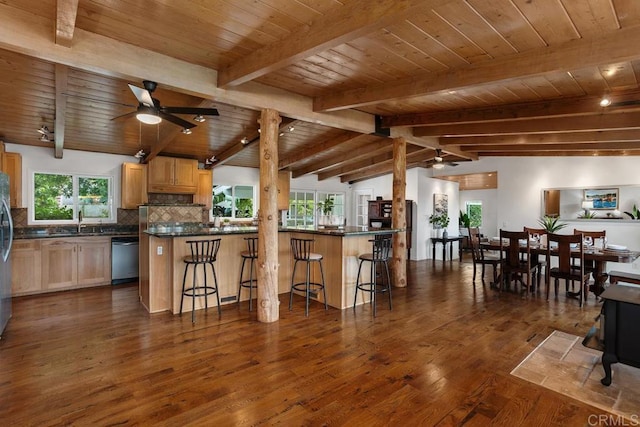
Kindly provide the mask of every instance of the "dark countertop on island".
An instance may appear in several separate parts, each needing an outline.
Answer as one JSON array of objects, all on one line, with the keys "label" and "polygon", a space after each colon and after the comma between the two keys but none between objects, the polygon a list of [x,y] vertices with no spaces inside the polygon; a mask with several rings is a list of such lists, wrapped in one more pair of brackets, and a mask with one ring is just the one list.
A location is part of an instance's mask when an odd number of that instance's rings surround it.
[{"label": "dark countertop on island", "polygon": [[[244,234],[258,233],[258,226],[236,226],[232,225],[218,228],[214,227],[184,227],[172,228],[168,227],[160,228],[150,228],[144,233],[157,237],[185,237],[196,236],[219,235]],[[279,227],[279,232],[294,232],[335,236],[373,235],[394,233],[404,231],[403,229],[388,229],[352,226],[347,226],[340,228],[334,228],[312,227],[308,226],[306,227]]]}]

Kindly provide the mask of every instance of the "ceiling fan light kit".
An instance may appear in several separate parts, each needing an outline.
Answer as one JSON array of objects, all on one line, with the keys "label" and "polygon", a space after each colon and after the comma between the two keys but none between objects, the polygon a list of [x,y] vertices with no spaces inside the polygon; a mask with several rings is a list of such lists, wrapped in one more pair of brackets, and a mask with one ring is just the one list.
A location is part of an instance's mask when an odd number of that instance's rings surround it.
[{"label": "ceiling fan light kit", "polygon": [[159,100],[151,97],[157,86],[157,83],[146,80],[143,81],[144,89],[131,84],[128,85],[130,89],[138,101],[137,110],[114,118],[112,120],[128,118],[134,115],[140,122],[145,124],[156,125],[165,120],[186,129],[190,129],[197,126],[175,115],[176,114],[184,114],[195,115],[193,120],[199,123],[206,121],[205,116],[219,116],[218,110],[214,108],[194,107],[166,107],[161,105]]}]

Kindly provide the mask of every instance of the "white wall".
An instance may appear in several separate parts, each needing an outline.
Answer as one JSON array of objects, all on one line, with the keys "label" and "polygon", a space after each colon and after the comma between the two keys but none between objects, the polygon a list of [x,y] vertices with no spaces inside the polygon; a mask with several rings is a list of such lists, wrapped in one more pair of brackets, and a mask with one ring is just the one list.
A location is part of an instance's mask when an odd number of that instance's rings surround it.
[{"label": "white wall", "polygon": [[[542,190],[546,188],[591,187],[615,187],[640,184],[638,172],[639,159],[633,156],[623,157],[491,157],[483,158],[478,161],[461,163],[455,170],[456,175],[477,172],[498,171],[498,188],[496,192],[496,219],[497,229],[521,230],[523,226],[538,226],[538,220],[542,214]],[[608,220],[563,220],[569,225],[562,232],[570,233],[575,228],[586,230],[599,230],[606,229],[609,243],[621,244],[635,250],[640,250],[640,222]],[[640,260],[632,264],[610,264],[607,268],[626,271],[637,270],[640,266]],[[629,201],[619,200],[624,205]],[[640,206],[640,200],[634,201]]]},{"label": "white wall", "polygon": [[136,157],[64,149],[62,159],[55,159],[53,148],[47,148],[5,143],[5,151],[20,153],[22,157],[22,199],[24,207],[28,207],[31,200],[32,181],[34,172],[45,172],[62,173],[107,175],[112,177],[114,199],[112,203],[115,208],[120,207],[121,165],[125,162],[137,162]]},{"label": "white wall", "polygon": [[482,226],[479,228],[482,234],[488,237],[498,236],[499,227],[497,225],[498,206],[497,201],[497,196],[498,190],[491,189],[489,190],[472,190],[460,191],[459,196],[459,205],[461,210],[465,210],[466,202],[473,201],[482,201]]}]

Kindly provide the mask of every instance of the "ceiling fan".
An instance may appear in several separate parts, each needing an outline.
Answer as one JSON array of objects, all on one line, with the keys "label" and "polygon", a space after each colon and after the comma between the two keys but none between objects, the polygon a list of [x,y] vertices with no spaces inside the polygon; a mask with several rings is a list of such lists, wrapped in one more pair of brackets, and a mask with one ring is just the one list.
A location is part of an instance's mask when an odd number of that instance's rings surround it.
[{"label": "ceiling fan", "polygon": [[218,110],[214,108],[190,107],[178,107],[162,106],[159,100],[151,96],[157,87],[157,83],[149,80],[143,80],[144,89],[131,84],[127,84],[140,104],[135,111],[114,118],[111,120],[119,120],[128,118],[134,116],[143,123],[148,124],[158,124],[164,119],[181,127],[186,130],[197,126],[173,114],[192,114],[196,116],[195,121],[204,121],[203,116],[219,116]]},{"label": "ceiling fan", "polygon": [[445,162],[442,156],[442,152],[441,149],[436,149],[436,154],[432,162],[431,161],[431,166],[435,169],[440,169],[444,168],[445,165],[453,166],[457,166],[459,164],[454,162],[448,161]]}]

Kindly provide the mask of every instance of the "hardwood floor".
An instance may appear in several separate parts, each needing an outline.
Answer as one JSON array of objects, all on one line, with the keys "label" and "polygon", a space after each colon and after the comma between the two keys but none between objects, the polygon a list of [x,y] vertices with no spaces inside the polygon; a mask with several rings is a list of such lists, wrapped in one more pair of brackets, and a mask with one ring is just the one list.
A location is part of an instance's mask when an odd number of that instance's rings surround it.
[{"label": "hardwood floor", "polygon": [[393,311],[389,311],[384,298],[380,298],[375,320],[370,305],[341,311],[312,304],[308,319],[304,315],[304,301],[297,298],[292,312],[287,310],[288,295],[281,295],[281,320],[272,324],[258,323],[246,304],[225,306],[220,320],[215,308],[199,313],[194,326],[189,315],[175,316],[168,313],[149,315],[138,302],[136,285],[105,287],[13,299],[14,315],[0,344],[0,417],[5,425],[177,425],[461,425],[587,425],[588,416],[602,411],[510,375],[510,371],[555,329],[582,336],[589,329],[601,307],[592,296],[581,310],[576,300],[544,300],[544,293],[525,298],[512,293],[499,293],[479,283],[471,284],[472,263],[449,263],[409,262],[409,288],[393,290]]}]

